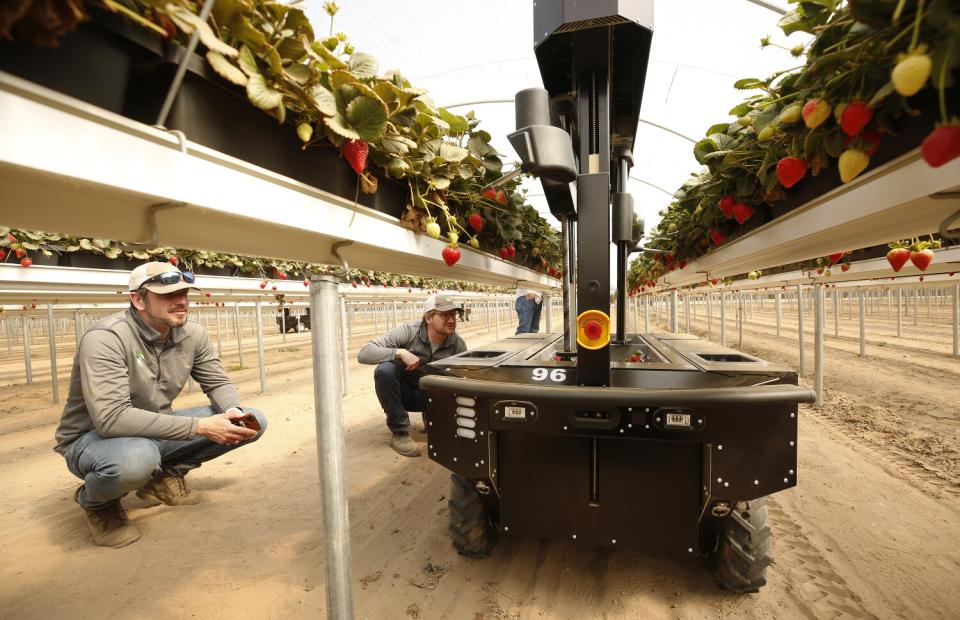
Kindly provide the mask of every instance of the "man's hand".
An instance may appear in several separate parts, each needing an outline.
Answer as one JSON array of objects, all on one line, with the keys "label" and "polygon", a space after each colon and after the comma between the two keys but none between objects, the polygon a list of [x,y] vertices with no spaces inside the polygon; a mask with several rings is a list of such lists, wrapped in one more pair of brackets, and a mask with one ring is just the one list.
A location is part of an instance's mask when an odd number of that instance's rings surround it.
[{"label": "man's hand", "polygon": [[405,365],[405,370],[409,372],[414,370],[420,366],[420,358],[405,349],[399,349],[397,352],[397,359],[399,359],[401,363]]},{"label": "man's hand", "polygon": [[226,413],[198,419],[197,434],[219,444],[236,445],[254,436],[258,433],[252,429],[234,425],[230,420],[243,417],[243,413],[236,409],[230,409]]}]

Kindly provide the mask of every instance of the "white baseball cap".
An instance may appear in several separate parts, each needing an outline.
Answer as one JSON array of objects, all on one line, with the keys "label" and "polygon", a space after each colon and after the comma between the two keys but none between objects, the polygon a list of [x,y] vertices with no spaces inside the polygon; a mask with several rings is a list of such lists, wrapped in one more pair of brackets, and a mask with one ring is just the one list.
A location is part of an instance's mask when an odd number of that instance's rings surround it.
[{"label": "white baseball cap", "polygon": [[425,314],[432,311],[436,311],[443,312],[453,310],[458,310],[463,311],[463,304],[458,302],[454,296],[446,294],[436,294],[427,298],[424,304],[423,310]]},{"label": "white baseball cap", "polygon": [[133,292],[143,288],[157,294],[165,294],[184,289],[190,289],[201,290],[194,285],[195,278],[193,273],[188,271],[184,272],[167,262],[151,261],[138,266],[131,272],[129,280],[129,290]]}]

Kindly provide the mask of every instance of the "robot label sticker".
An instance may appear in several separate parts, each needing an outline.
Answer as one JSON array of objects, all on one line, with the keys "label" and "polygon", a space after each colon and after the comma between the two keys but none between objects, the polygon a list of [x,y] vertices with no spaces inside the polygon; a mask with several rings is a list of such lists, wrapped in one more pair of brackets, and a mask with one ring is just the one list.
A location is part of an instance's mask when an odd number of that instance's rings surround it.
[{"label": "robot label sticker", "polygon": [[577,317],[577,343],[582,347],[593,350],[600,349],[608,345],[610,338],[610,319],[607,314],[599,310],[586,310]]},{"label": "robot label sticker", "polygon": [[537,381],[543,381],[547,380],[558,383],[563,383],[566,379],[566,370],[561,368],[548,369],[546,368],[533,368],[531,375],[532,380]]}]

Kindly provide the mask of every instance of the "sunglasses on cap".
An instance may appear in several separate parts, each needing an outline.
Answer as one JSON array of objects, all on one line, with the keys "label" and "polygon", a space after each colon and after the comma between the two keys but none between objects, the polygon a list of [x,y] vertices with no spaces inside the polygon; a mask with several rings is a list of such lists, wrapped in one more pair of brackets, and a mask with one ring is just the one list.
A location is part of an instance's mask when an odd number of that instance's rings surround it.
[{"label": "sunglasses on cap", "polygon": [[181,281],[192,285],[195,281],[194,272],[186,271],[172,271],[159,274],[151,277],[141,283],[141,287],[151,284],[157,284],[166,285],[175,284]]}]

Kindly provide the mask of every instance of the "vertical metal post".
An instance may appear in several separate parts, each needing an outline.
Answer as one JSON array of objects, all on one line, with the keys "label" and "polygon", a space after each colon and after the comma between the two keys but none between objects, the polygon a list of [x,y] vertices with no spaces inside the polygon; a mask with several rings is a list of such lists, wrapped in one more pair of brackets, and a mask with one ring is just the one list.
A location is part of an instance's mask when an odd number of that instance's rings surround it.
[{"label": "vertical metal post", "polygon": [[219,306],[216,311],[216,328],[217,350],[218,358],[222,360],[222,348],[221,325],[221,314]]},{"label": "vertical metal post", "polygon": [[797,285],[798,315],[798,330],[799,352],[799,374],[802,378],[805,372],[804,332],[803,309],[803,304],[802,285]]},{"label": "vertical metal post", "polygon": [[243,368],[242,341],[242,327],[239,306],[239,302],[235,301],[235,333],[237,338],[238,354],[240,368]]},{"label": "vertical metal post", "polygon": [[[83,331],[81,325],[82,321],[79,309],[74,311],[74,323],[76,346],[78,352],[83,334]],[[8,346],[9,344],[9,338],[8,340]]]},{"label": "vertical metal post", "polygon": [[738,350],[742,350],[743,324],[745,317],[745,310],[743,296],[743,291],[738,291]]},{"label": "vertical metal post", "polygon": [[953,356],[960,357],[960,284],[956,284],[954,288],[952,304],[952,321],[953,343]]},{"label": "vertical metal post", "polygon": [[256,332],[258,360],[260,384],[260,392],[265,393],[267,389],[266,380],[266,374],[264,348],[263,332],[261,308],[261,299],[256,299],[255,304]]},{"label": "vertical metal post", "polygon": [[679,333],[679,320],[678,297],[678,293],[676,289],[674,289],[671,294],[670,301],[670,309],[671,331],[673,334]]},{"label": "vertical metal post", "polygon": [[339,300],[340,328],[341,341],[342,391],[343,396],[347,394],[349,387],[349,332],[346,303],[345,297],[341,296]]},{"label": "vertical metal post", "polygon": [[721,346],[726,346],[725,329],[726,325],[725,324],[725,301],[726,293],[722,292],[720,296],[720,342]]},{"label": "vertical metal post", "polygon": [[690,307],[690,297],[689,293],[685,293],[684,297],[685,313],[685,333],[690,333],[691,310]]},{"label": "vertical metal post", "polygon": [[494,300],[495,322],[495,328],[496,340],[499,341],[500,339],[500,298]]},{"label": "vertical metal post", "polygon": [[278,322],[282,336],[282,343],[286,344],[287,336],[287,326],[286,319],[289,314],[284,314],[284,306],[278,306],[277,310],[277,314]]},{"label": "vertical metal post", "polygon": [[840,304],[839,297],[840,293],[835,289],[834,289],[832,297],[833,303],[834,325],[834,331],[835,337],[839,337],[839,322],[841,309]]},{"label": "vertical metal post", "polygon": [[644,296],[644,333],[646,334],[650,333],[650,300],[651,302],[650,296]]},{"label": "vertical metal post", "polygon": [[705,295],[706,312],[707,322],[707,339],[712,341],[712,302],[710,292]]},{"label": "vertical metal post", "polygon": [[396,328],[398,324],[397,305],[397,301],[393,299],[392,304],[392,327]]},{"label": "vertical metal post", "polygon": [[902,289],[898,288],[896,292],[896,335],[898,338],[902,336]]},{"label": "vertical metal post", "polygon": [[779,339],[781,336],[781,320],[782,314],[781,303],[781,294],[779,291],[775,293],[775,304],[776,326],[776,337]]},{"label": "vertical metal post", "polygon": [[860,290],[858,295],[859,313],[859,357],[865,357],[866,353],[865,326],[865,305],[864,292]]},{"label": "vertical metal post", "polygon": [[889,288],[887,291],[887,320],[891,320],[892,291]]},{"label": "vertical metal post", "polygon": [[54,308],[52,302],[48,306],[48,336],[50,352],[50,363],[53,398],[53,404],[59,404],[59,395],[57,369],[56,348],[54,313]]},{"label": "vertical metal post", "polygon": [[814,285],[815,299],[815,408],[821,408],[823,403],[823,382],[824,360],[824,338],[825,306],[823,286],[819,284]]},{"label": "vertical metal post", "polygon": [[23,314],[22,319],[23,341],[26,382],[28,385],[32,385],[33,381],[30,354],[30,350],[29,317]]},{"label": "vertical metal post", "polygon": [[919,288],[914,289],[913,302],[913,310],[914,326],[918,326],[918,316],[919,294]]},{"label": "vertical metal post", "polygon": [[542,309],[546,314],[546,320],[545,327],[546,333],[552,333],[552,297],[548,294],[544,293],[542,299]]},{"label": "vertical metal post", "polygon": [[931,305],[930,300],[931,294],[931,290],[926,289],[922,292],[925,300],[926,312],[926,317],[927,319],[931,318]]},{"label": "vertical metal post", "polygon": [[345,447],[339,367],[338,322],[333,320],[339,309],[337,301],[338,285],[335,276],[313,276],[310,287],[311,301],[311,334],[313,358],[313,374],[318,462],[322,507],[323,544],[326,569],[327,617],[335,619],[349,619],[353,617],[350,541],[345,459]]}]

